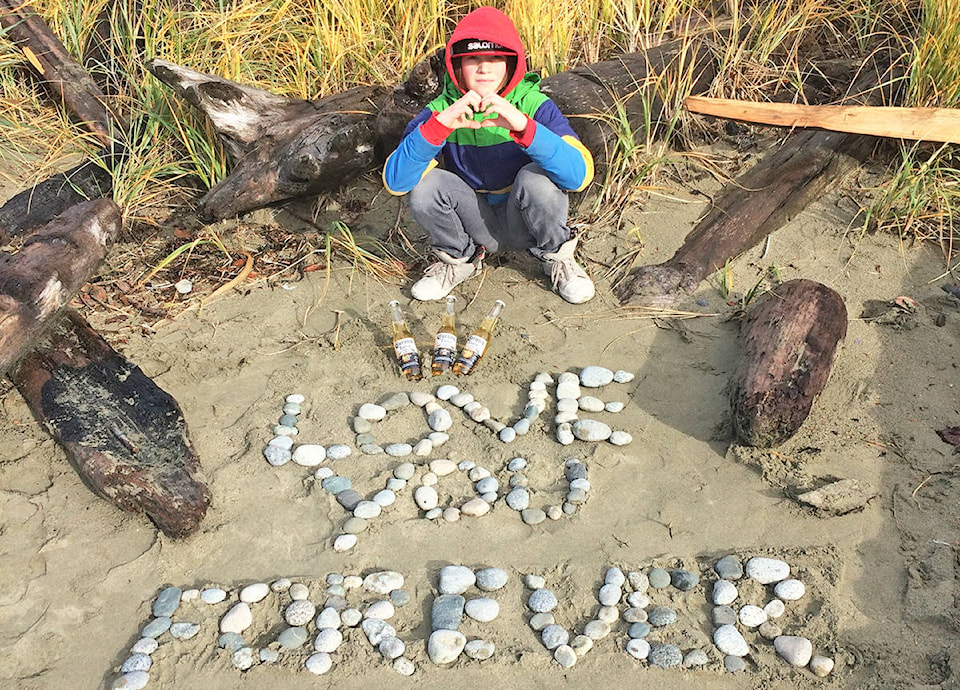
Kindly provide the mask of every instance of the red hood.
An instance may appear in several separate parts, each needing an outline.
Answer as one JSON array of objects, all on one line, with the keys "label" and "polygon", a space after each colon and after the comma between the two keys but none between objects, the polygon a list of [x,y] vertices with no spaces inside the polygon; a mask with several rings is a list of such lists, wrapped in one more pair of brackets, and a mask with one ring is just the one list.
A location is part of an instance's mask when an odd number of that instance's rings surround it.
[{"label": "red hood", "polygon": [[506,86],[500,93],[505,96],[522,80],[527,70],[524,48],[518,33],[512,21],[500,11],[492,7],[484,6],[469,13],[458,23],[446,46],[445,59],[447,73],[460,91],[464,92],[455,75],[452,60],[452,46],[463,39],[475,39],[493,41],[515,52],[517,56],[517,64]]}]

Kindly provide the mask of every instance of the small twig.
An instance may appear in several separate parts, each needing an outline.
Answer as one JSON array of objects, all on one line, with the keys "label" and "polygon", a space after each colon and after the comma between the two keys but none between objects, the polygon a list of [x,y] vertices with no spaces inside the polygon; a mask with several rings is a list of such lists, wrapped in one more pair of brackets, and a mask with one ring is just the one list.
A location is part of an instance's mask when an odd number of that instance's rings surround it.
[{"label": "small twig", "polygon": [[336,319],[334,329],[334,350],[339,352],[340,346],[339,338],[340,332],[341,322],[341,318],[344,311],[340,310],[333,310],[336,315]]},{"label": "small twig", "polygon": [[478,285],[474,295],[468,303],[464,309],[464,310],[468,309],[475,302],[478,297],[484,281],[487,274],[488,268],[484,268],[481,273],[481,277]]}]

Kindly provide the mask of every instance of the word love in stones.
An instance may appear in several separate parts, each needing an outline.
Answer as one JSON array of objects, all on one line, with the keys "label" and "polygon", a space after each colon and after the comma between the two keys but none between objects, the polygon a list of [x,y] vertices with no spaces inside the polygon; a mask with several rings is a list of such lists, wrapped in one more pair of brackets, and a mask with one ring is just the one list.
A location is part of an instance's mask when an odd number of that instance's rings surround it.
[{"label": "word love in stones", "polygon": [[[801,635],[784,635],[783,626],[803,623],[806,613],[791,616],[789,606],[806,595],[805,584],[791,575],[791,566],[783,560],[759,556],[742,563],[736,556],[726,556],[702,575],[679,567],[669,570],[657,567],[625,571],[615,566],[607,568],[596,593],[596,604],[573,628],[558,619],[558,610],[566,617],[571,607],[561,602],[542,575],[524,574],[525,621],[560,668],[570,668],[606,638],[613,636],[613,646],[641,663],[658,667],[710,668],[720,665],[732,672],[745,669],[749,656],[774,652],[790,664],[824,676],[832,670],[833,659],[813,653],[813,643]],[[152,605],[152,618],[144,625],[112,688],[144,688],[157,665],[197,650],[198,641],[213,642],[239,672],[292,659],[307,672],[322,675],[334,670],[345,642],[369,643],[398,674],[413,675],[423,651],[406,633],[420,627],[416,621],[404,620],[403,611],[419,611],[405,588],[406,578],[399,571],[379,570],[362,576],[330,573],[323,582],[285,578],[251,584],[231,590],[215,587],[161,590]],[[495,623],[500,617],[500,597],[511,584],[508,571],[494,567],[476,569],[452,564],[438,569],[425,655],[433,665],[446,666],[462,658],[481,663],[497,654]],[[689,615],[699,610],[705,598],[713,602],[712,639],[702,629],[678,630],[678,610]],[[681,648],[678,641],[703,638],[700,646]]]}]

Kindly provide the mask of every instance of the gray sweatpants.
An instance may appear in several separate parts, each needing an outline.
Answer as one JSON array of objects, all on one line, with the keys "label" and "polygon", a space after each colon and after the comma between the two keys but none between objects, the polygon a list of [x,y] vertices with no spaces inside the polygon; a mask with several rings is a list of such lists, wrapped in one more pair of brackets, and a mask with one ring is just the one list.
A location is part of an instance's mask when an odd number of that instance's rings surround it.
[{"label": "gray sweatpants", "polygon": [[512,249],[526,249],[537,258],[555,251],[572,236],[566,223],[569,205],[567,194],[553,183],[536,163],[530,163],[523,167],[516,176],[509,198],[504,202],[491,206],[484,195],[476,192],[456,174],[440,169],[431,170],[406,196],[406,202],[413,218],[426,232],[433,248],[444,252],[454,258],[471,257],[478,245],[484,245],[488,253]]}]

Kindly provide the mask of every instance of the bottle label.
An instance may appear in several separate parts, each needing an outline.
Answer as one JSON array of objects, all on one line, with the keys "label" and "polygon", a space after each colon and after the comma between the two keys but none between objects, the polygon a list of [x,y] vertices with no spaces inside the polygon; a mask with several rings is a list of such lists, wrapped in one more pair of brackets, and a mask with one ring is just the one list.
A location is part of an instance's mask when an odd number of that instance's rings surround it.
[{"label": "bottle label", "polygon": [[463,369],[469,372],[482,356],[488,344],[486,339],[476,335],[471,335],[466,342],[458,360],[458,365]]},{"label": "bottle label", "polygon": [[394,346],[397,357],[401,358],[407,355],[413,354],[417,354],[416,344],[413,338],[409,337],[399,339],[394,342]]},{"label": "bottle label", "polygon": [[434,351],[433,362],[448,365],[452,365],[456,347],[456,334],[442,332],[437,334]]},{"label": "bottle label", "polygon": [[419,355],[413,338],[402,338],[394,342],[395,352],[402,372],[407,376],[419,377],[420,369]]}]

